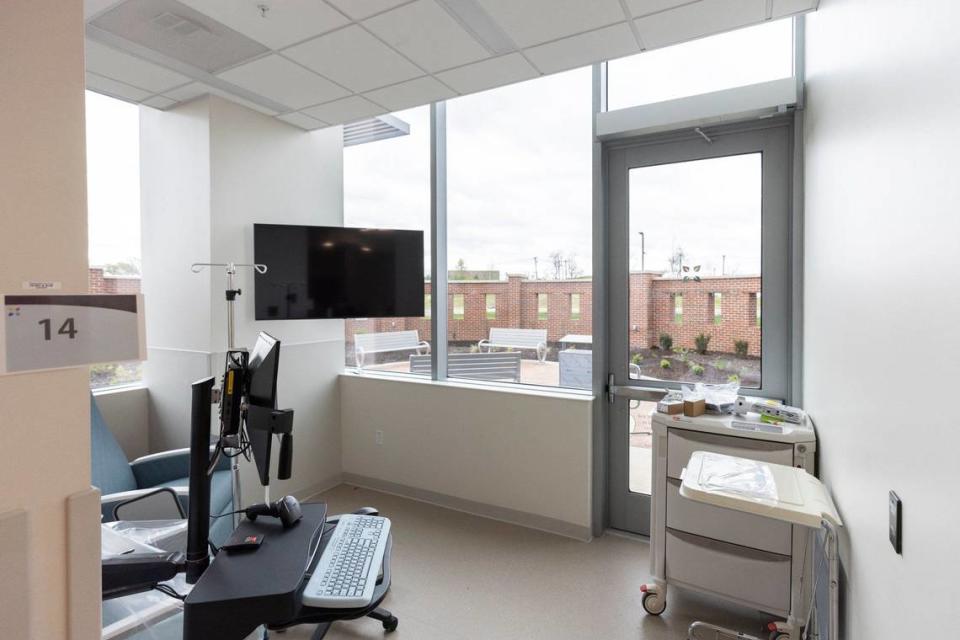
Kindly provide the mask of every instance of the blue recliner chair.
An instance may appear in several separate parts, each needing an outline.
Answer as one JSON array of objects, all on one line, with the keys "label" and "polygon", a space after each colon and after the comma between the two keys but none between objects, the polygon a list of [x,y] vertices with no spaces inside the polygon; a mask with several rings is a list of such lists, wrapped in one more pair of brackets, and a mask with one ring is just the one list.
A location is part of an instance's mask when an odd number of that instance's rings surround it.
[{"label": "blue recliner chair", "polygon": [[[91,394],[91,432],[92,484],[100,490],[103,522],[114,521],[113,512],[117,504],[148,493],[159,488],[171,488],[177,495],[184,513],[188,513],[189,448],[180,449],[144,456],[130,462],[104,420]],[[235,509],[234,503],[229,459],[222,456],[211,478],[211,517],[230,513]],[[225,541],[233,529],[232,518],[227,516],[211,520],[209,536],[212,543],[219,546]]]}]

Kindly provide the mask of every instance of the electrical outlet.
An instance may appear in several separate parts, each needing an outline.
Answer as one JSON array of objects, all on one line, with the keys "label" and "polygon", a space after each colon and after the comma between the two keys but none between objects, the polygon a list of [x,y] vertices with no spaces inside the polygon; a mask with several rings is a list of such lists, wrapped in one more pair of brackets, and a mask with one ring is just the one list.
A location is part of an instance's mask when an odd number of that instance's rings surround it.
[{"label": "electrical outlet", "polygon": [[890,541],[897,554],[902,554],[902,504],[900,499],[894,491],[889,491],[889,535]]},{"label": "electrical outlet", "polygon": [[384,432],[381,430],[376,430],[375,433],[375,444],[378,445],[383,445],[384,436]]}]

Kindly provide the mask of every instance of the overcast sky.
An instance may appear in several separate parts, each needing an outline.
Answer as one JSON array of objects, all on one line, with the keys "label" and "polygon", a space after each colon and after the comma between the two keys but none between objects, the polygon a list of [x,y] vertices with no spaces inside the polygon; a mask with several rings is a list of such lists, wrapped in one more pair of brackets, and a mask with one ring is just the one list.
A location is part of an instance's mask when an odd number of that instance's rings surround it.
[{"label": "overcast sky", "polygon": [[[448,256],[451,269],[461,258],[468,268],[533,274],[535,257],[539,258],[539,275],[543,278],[550,253],[572,255],[586,274],[591,270],[591,71],[585,68],[448,101]],[[759,159],[750,156],[634,170],[630,178],[631,269],[640,268],[639,230],[646,234],[646,269],[667,270],[670,254],[680,246],[689,257],[687,264],[701,264],[706,273],[720,273],[726,255],[726,273],[757,273],[760,253]],[[782,20],[610,63],[609,108],[619,108],[787,76],[791,73],[790,20]],[[139,216],[138,107],[87,93],[88,186],[91,265],[139,257]],[[346,149],[344,155],[345,225],[429,230],[429,107],[394,114],[410,123],[410,135]]]}]

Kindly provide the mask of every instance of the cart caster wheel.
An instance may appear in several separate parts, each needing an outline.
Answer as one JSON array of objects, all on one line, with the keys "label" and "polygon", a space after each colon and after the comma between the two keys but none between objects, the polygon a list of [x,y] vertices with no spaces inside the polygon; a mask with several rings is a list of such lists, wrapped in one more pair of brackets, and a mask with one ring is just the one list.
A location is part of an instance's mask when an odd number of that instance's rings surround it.
[{"label": "cart caster wheel", "polygon": [[399,622],[398,618],[395,616],[391,616],[382,622],[383,627],[387,633],[392,632],[396,630],[398,626]]},{"label": "cart caster wheel", "polygon": [[642,605],[645,611],[650,615],[659,616],[665,611],[666,605],[666,601],[657,594],[650,592],[646,592],[642,598]]}]

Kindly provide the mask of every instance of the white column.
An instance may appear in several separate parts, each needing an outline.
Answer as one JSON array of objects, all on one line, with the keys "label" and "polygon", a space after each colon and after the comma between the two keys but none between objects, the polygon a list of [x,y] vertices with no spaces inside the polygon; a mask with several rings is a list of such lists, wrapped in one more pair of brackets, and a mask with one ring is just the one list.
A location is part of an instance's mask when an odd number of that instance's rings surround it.
[{"label": "white column", "polygon": [[[151,448],[155,450],[187,445],[189,383],[221,370],[226,346],[225,272],[216,268],[196,275],[189,270],[191,262],[253,262],[253,223],[269,223],[342,226],[342,130],[338,127],[308,133],[264,115],[216,97],[209,96],[165,112],[144,108],[141,114],[141,142],[144,292],[146,296],[149,358],[145,378],[151,394]],[[280,406],[294,409],[294,477],[288,482],[272,481],[273,495],[314,491],[338,480],[340,473],[339,409],[335,378],[343,368],[343,321],[254,321],[254,274],[240,270],[235,284],[243,291],[236,304],[236,345],[251,347],[261,330],[282,340]],[[261,497],[252,464],[242,466],[244,502],[258,501]]]},{"label": "white column", "polygon": [[[60,371],[0,377],[0,516],[6,543],[0,552],[0,616],[5,637],[44,640],[99,637],[99,531],[95,499],[66,511],[71,496],[90,491],[89,397],[88,372],[84,367]],[[84,133],[83,3],[52,0],[5,0],[0,21],[0,217],[4,250],[0,251],[0,293],[19,293],[25,280],[59,281],[64,292],[87,293],[87,238]]]}]

